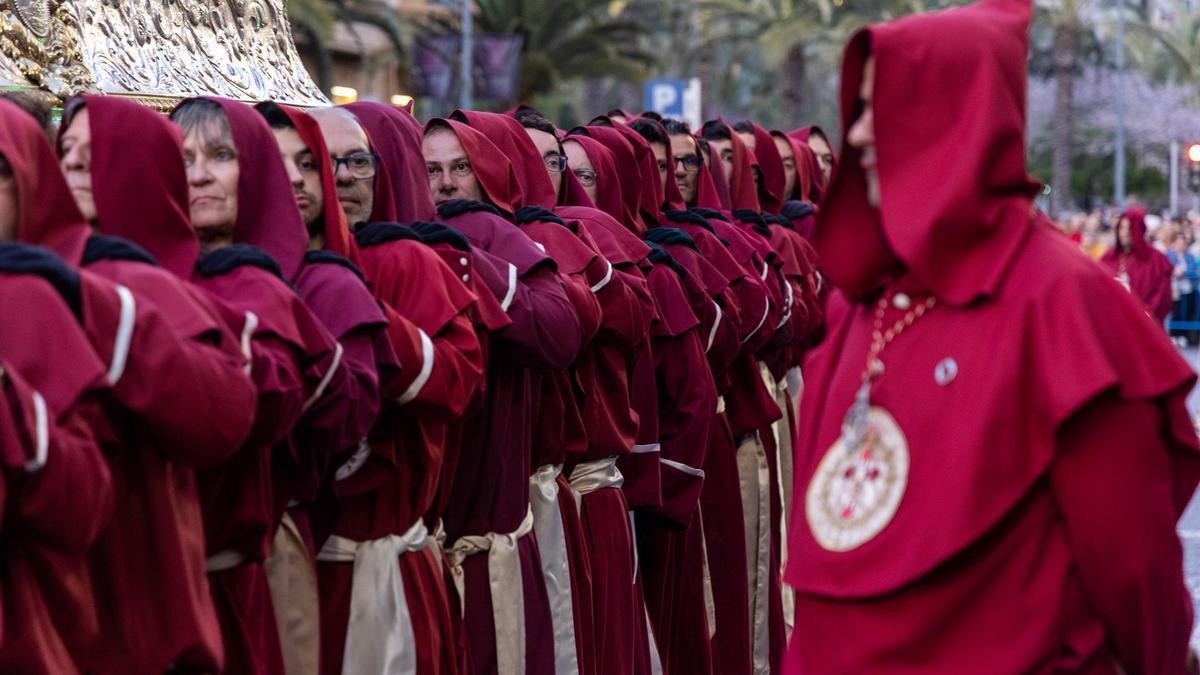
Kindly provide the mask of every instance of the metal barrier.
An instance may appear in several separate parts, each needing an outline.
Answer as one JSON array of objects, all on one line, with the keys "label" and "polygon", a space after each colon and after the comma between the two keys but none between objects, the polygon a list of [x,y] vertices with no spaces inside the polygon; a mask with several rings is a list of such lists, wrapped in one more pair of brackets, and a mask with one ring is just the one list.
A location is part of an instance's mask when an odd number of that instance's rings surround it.
[{"label": "metal barrier", "polygon": [[1182,294],[1173,304],[1171,313],[1168,317],[1166,324],[1168,330],[1172,336],[1183,336],[1191,338],[1198,337],[1194,335],[1188,337],[1187,333],[1200,334],[1200,286],[1193,285],[1194,291],[1188,294]]}]

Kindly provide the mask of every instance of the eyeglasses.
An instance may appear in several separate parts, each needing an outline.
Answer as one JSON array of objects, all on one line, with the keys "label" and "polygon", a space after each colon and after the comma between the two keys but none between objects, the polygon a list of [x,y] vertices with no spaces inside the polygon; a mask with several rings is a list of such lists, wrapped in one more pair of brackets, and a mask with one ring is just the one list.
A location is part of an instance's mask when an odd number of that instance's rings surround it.
[{"label": "eyeglasses", "polygon": [[593,187],[596,183],[597,179],[597,175],[594,170],[580,168],[582,169],[574,169],[573,172],[584,187]]},{"label": "eyeglasses", "polygon": [[546,165],[549,170],[560,173],[565,171],[568,167],[568,159],[566,155],[559,154],[557,155],[545,155],[544,160]]},{"label": "eyeglasses", "polygon": [[346,167],[349,174],[356,180],[364,180],[374,178],[376,174],[379,157],[375,152],[360,152],[342,157],[331,155],[331,160],[333,164],[333,172],[336,176],[342,166]]},{"label": "eyeglasses", "polygon": [[674,159],[674,167],[679,168],[681,164],[686,173],[694,173],[699,170],[700,163],[700,159],[694,155],[688,155],[684,156],[676,156]]}]

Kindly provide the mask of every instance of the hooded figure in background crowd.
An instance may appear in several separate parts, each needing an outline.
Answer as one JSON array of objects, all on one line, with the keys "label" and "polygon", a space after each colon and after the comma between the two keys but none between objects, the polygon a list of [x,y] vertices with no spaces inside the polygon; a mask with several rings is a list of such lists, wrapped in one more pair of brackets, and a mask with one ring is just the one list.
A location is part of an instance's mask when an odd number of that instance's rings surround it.
[{"label": "hooded figure in background crowd", "polygon": [[1101,259],[1101,264],[1143,304],[1149,314],[1163,322],[1172,311],[1172,282],[1173,267],[1166,255],[1151,246],[1146,235],[1145,210],[1140,208],[1126,210],[1119,219],[1116,228],[1116,243]]},{"label": "hooded figure in background crowd", "polygon": [[840,94],[845,153],[818,220],[815,243],[830,278],[845,296],[831,299],[827,338],[808,358],[796,463],[796,496],[786,579],[796,591],[795,623],[785,673],[1185,672],[1193,613],[1175,526],[1200,477],[1200,446],[1185,403],[1196,376],[1138,302],[1036,213],[1032,201],[1040,187],[1026,175],[1026,67],[1032,6],[1028,0],[984,0],[973,5],[872,26],[853,36],[845,51]]}]

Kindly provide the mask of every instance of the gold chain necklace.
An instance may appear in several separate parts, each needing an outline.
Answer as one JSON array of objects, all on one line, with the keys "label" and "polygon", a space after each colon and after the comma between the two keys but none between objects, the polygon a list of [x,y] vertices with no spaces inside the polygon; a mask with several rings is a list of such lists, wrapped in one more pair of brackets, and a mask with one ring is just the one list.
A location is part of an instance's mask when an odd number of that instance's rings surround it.
[{"label": "gold chain necklace", "polygon": [[[857,450],[866,435],[868,415],[870,408],[870,391],[874,383],[885,371],[884,365],[879,356],[883,349],[936,305],[936,298],[931,296],[910,310],[911,301],[906,294],[887,292],[879,301],[875,310],[871,344],[868,353],[860,387],[842,425],[842,435],[846,451],[851,453]],[[908,309],[907,313],[884,332],[883,319],[889,303],[900,309]]]}]

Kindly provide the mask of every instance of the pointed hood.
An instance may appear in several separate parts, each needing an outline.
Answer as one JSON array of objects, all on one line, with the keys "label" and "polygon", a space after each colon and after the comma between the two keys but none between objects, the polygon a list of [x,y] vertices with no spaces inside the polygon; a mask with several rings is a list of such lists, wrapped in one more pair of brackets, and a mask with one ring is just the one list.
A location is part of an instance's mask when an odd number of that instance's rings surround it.
[{"label": "pointed hood", "polygon": [[876,289],[895,264],[887,260],[889,252],[942,301],[960,306],[995,292],[1032,224],[1031,199],[1040,187],[1025,171],[1025,143],[1028,36],[1031,7],[1030,0],[985,0],[970,6],[910,17],[865,29],[852,38],[845,51],[841,82],[842,128],[853,126],[864,64],[873,53],[877,64],[872,99],[881,205],[878,211],[867,204],[865,179],[858,150],[843,142],[843,155],[820,213],[815,244],[831,279],[856,298]]},{"label": "pointed hood", "polygon": [[633,147],[623,134],[613,128],[587,126],[574,128],[570,131],[564,141],[580,136],[594,139],[610,152],[615,162],[615,172],[623,204],[623,216],[617,219],[640,235],[647,227],[642,210],[642,192],[641,170]]},{"label": "pointed hood", "polygon": [[284,279],[294,280],[300,271],[308,244],[308,233],[295,201],[294,192],[272,131],[267,123],[255,109],[241,102],[215,97],[200,97],[220,105],[225,114],[237,152],[239,169],[237,217],[234,232],[234,242],[256,246],[270,255],[278,264]]},{"label": "pointed hood", "polygon": [[0,100],[0,153],[11,167],[17,190],[17,200],[20,215],[16,235],[18,241],[46,246],[68,263],[78,267],[91,229],[79,211],[59,168],[57,157],[37,122],[23,110],[14,104]]},{"label": "pointed hood", "polygon": [[[629,207],[637,207],[624,200],[615,155],[605,145],[588,135],[578,134],[570,136],[566,139],[580,144],[591,162],[597,175],[595,207],[600,209],[619,221],[625,222],[632,217]],[[564,175],[574,175],[573,171],[568,171]]]},{"label": "pointed hood", "polygon": [[511,116],[488,112],[455,110],[449,119],[463,123],[480,132],[489,140],[510,160],[522,192],[521,206],[537,206],[550,209],[557,205],[557,199],[544,160],[519,122]]},{"label": "pointed hood", "polygon": [[351,233],[343,210],[338,200],[337,189],[332,166],[331,156],[317,121],[305,112],[289,106],[279,105],[280,109],[285,113],[320,166],[323,197],[323,221],[324,249],[330,251],[359,265],[357,245]]},{"label": "pointed hood", "polygon": [[163,268],[184,279],[191,278],[199,252],[199,243],[190,222],[188,184],[182,157],[182,140],[178,127],[148,107],[126,99],[106,96],[82,95],[68,102],[59,137],[68,129],[78,111],[87,108],[91,142],[91,179],[97,215],[95,226],[100,233],[125,239],[146,249]]},{"label": "pointed hood", "polygon": [[454,119],[442,118],[432,118],[424,125],[427,132],[432,126],[447,125],[458,139],[470,161],[472,169],[489,203],[496,207],[510,220],[518,209],[525,205],[523,191],[512,161],[486,136],[474,128]]},{"label": "pointed hood", "polygon": [[762,179],[758,192],[761,210],[773,214],[778,214],[789,196],[783,193],[787,182],[782,158],[776,148],[772,134],[757,124],[753,124],[753,134],[757,145],[753,153],[757,160]]},{"label": "pointed hood", "polygon": [[[701,150],[701,161],[697,178],[696,207],[731,212],[732,210],[728,187],[724,174],[723,166],[719,160],[708,162],[704,161],[704,154]],[[696,137],[697,144],[706,143],[703,139]]]},{"label": "pointed hood", "polygon": [[411,114],[384,103],[362,101],[343,106],[356,116],[368,137],[373,151],[380,156],[375,183],[375,199],[370,221],[375,222],[411,222],[431,219],[435,212],[422,154],[421,125]]}]

